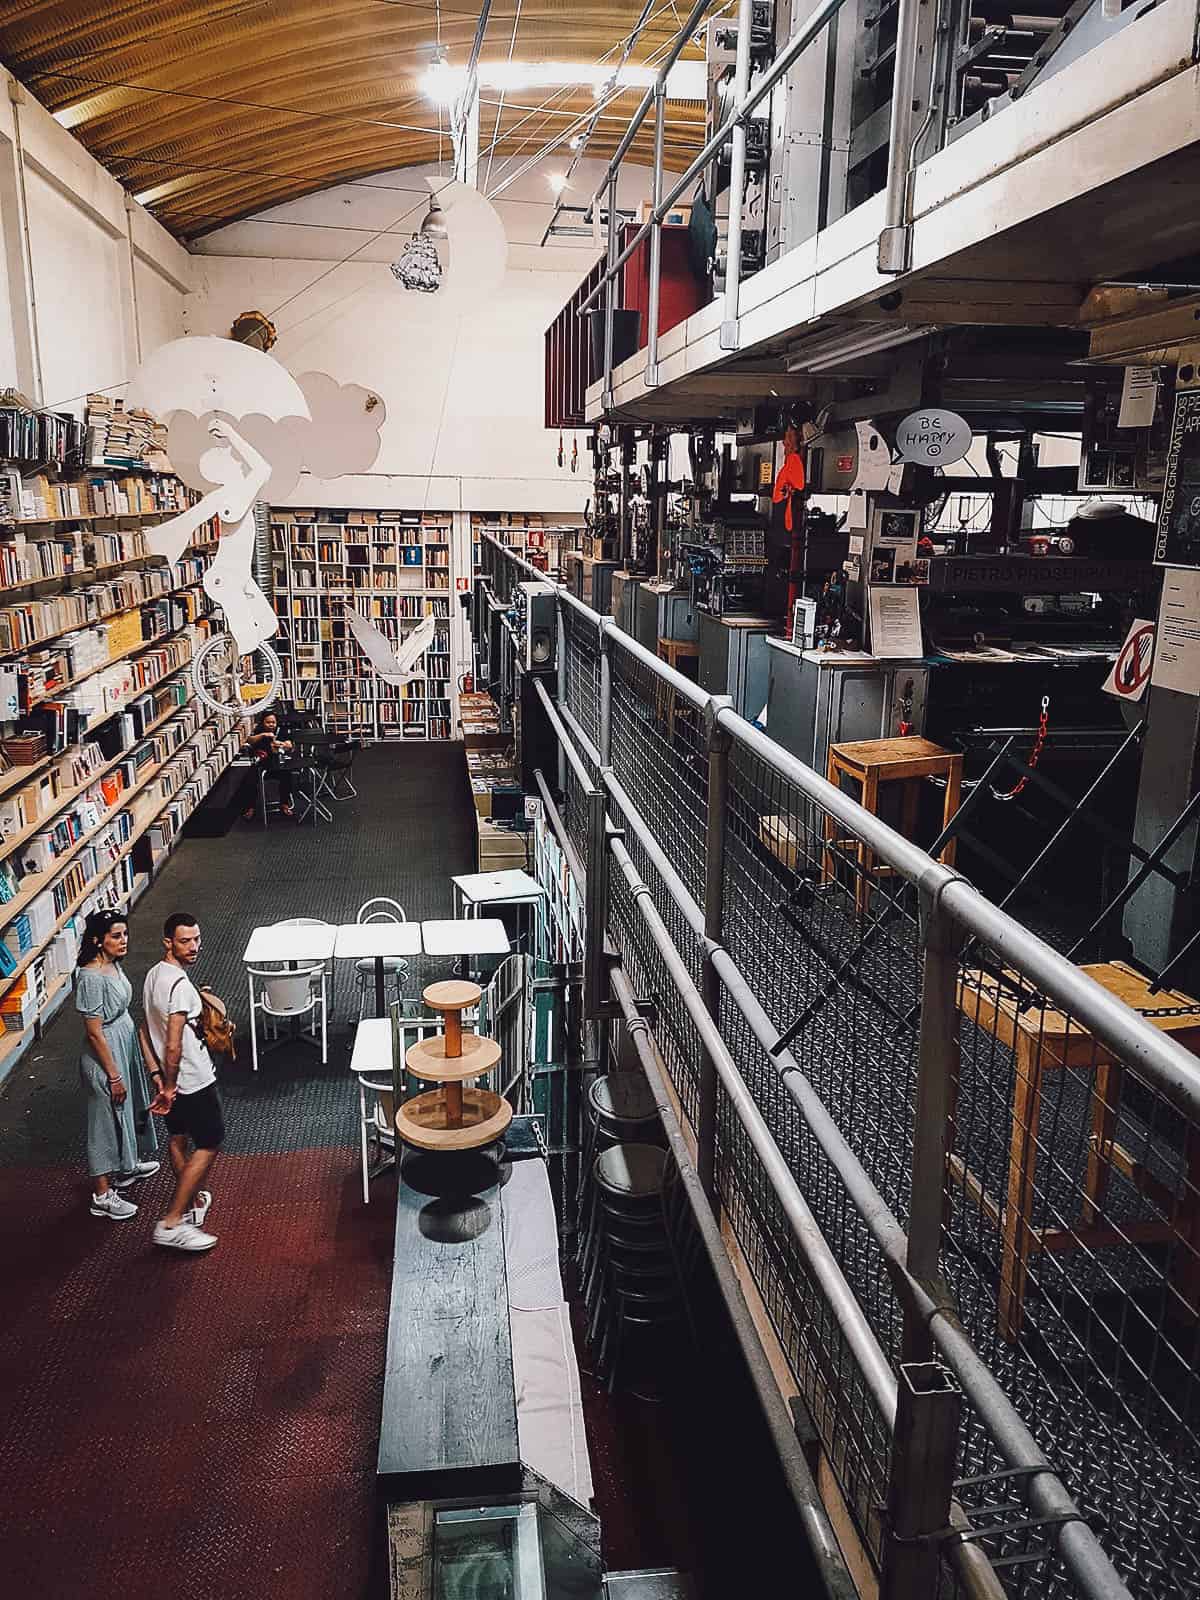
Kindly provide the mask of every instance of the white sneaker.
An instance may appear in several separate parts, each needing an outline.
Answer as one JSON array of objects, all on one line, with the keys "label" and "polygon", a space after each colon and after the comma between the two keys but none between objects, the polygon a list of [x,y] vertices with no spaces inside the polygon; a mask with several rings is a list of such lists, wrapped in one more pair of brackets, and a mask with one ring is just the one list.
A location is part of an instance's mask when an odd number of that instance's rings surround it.
[{"label": "white sneaker", "polygon": [[126,1201],[111,1188],[102,1195],[93,1193],[90,1208],[91,1215],[99,1217],[107,1217],[111,1220],[128,1220],[136,1214],[138,1208],[135,1204]]},{"label": "white sneaker", "polygon": [[204,1252],[214,1247],[218,1241],[216,1236],[204,1232],[193,1224],[185,1220],[178,1225],[171,1227],[160,1222],[155,1227],[153,1237],[155,1244],[190,1252]]},{"label": "white sneaker", "polygon": [[161,1163],[153,1160],[139,1161],[131,1172],[121,1175],[116,1182],[116,1188],[123,1190],[129,1188],[135,1183],[152,1176],[160,1170]]},{"label": "white sneaker", "polygon": [[184,1216],[184,1221],[193,1225],[198,1228],[202,1228],[212,1201],[211,1191],[199,1190],[194,1197],[194,1205]]}]

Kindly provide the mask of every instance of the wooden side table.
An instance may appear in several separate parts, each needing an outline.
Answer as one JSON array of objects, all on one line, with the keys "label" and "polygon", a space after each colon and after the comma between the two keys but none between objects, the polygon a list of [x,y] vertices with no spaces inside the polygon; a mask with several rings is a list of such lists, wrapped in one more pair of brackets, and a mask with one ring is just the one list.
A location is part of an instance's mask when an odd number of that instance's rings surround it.
[{"label": "wooden side table", "polygon": [[[921,780],[938,776],[946,780],[942,827],[950,822],[960,803],[963,757],[919,736],[903,736],[830,745],[826,778],[837,787],[843,774],[859,783],[863,808],[877,815],[880,785],[897,781],[905,784],[901,830],[910,839],[916,831]],[[856,912],[864,915],[869,908],[872,877],[891,873],[890,867],[874,867],[873,853],[861,840],[837,838],[835,819],[825,816],[822,883],[833,881],[837,852],[854,852],[858,870],[855,892]],[[939,858],[948,865],[954,863],[955,841],[949,840]]]},{"label": "wooden side table", "polygon": [[[1037,1251],[1060,1251],[1181,1239],[1190,1247],[1176,1287],[1193,1309],[1200,1303],[1200,1278],[1196,1266],[1200,1240],[1200,1137],[1185,1134],[1186,1186],[1180,1196],[1115,1140],[1124,1069],[1078,1020],[1039,1003],[1023,1010],[1019,975],[1006,971],[1001,981],[991,972],[967,970],[960,979],[957,1004],[965,1016],[1013,1050],[1015,1067],[1006,1190],[1002,1206],[959,1156],[950,1157],[951,1177],[1001,1230],[1000,1329],[1007,1341],[1015,1342],[1021,1330],[1030,1256]],[[1091,1074],[1088,1150],[1080,1216],[1071,1226],[1034,1226],[1038,1132],[1044,1074],[1062,1069]],[[1084,972],[1186,1048],[1200,1055],[1200,1004],[1179,990],[1148,994],[1148,980],[1122,961],[1083,966]],[[1131,1221],[1114,1228],[1103,1212],[1113,1169],[1134,1183],[1170,1220]]]}]

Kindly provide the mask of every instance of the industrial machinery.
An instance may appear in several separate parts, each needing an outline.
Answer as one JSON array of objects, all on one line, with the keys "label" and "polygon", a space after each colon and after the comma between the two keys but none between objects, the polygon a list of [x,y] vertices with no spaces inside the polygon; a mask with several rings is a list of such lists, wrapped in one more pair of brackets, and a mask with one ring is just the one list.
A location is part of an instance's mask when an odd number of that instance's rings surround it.
[{"label": "industrial machinery", "polygon": [[762,609],[764,580],[767,566],[765,520],[755,511],[737,506],[723,509],[703,531],[703,541],[688,540],[682,546],[680,554],[689,574],[693,601],[699,607],[718,615],[730,612],[752,612]]}]

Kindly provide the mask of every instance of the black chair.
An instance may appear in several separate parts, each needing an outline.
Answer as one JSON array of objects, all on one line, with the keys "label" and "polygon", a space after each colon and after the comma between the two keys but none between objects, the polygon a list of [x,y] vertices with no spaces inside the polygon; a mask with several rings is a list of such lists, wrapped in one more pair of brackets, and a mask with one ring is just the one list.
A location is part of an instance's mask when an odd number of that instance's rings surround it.
[{"label": "black chair", "polygon": [[354,758],[361,744],[354,740],[335,740],[326,753],[322,773],[322,791],[330,800],[339,801],[357,797],[357,791],[352,780]]}]

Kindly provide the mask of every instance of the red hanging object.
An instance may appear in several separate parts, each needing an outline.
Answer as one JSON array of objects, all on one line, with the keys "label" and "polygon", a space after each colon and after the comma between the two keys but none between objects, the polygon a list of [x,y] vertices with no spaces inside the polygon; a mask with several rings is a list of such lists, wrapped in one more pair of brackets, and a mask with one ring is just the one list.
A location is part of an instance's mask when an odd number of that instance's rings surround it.
[{"label": "red hanging object", "polygon": [[557,458],[557,464],[561,469],[564,465],[564,443],[562,431],[560,429],[558,441]]},{"label": "red hanging object", "polygon": [[1009,792],[1001,792],[992,787],[993,797],[999,801],[1010,801],[1019,796],[1029,781],[1028,773],[1037,766],[1048,737],[1048,721],[1049,697],[1044,695],[1041,701],[1041,705],[1038,730],[1026,764],[1028,771]]},{"label": "red hanging object", "polygon": [[785,439],[785,460],[775,480],[772,495],[773,503],[778,504],[786,499],[785,516],[785,527],[790,533],[793,529],[792,495],[803,491],[807,483],[803,459],[795,445],[787,446],[788,434],[794,439],[793,431],[789,429]]}]

